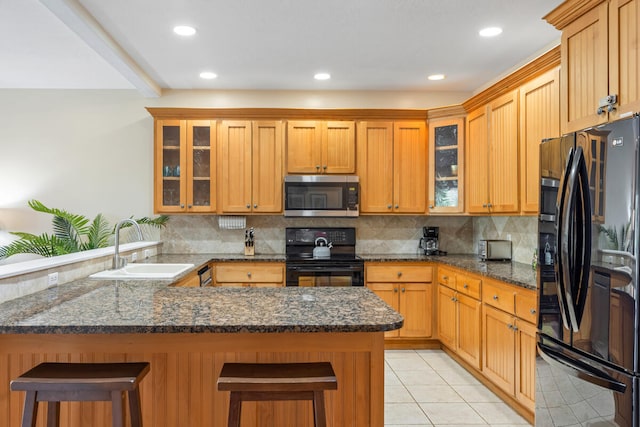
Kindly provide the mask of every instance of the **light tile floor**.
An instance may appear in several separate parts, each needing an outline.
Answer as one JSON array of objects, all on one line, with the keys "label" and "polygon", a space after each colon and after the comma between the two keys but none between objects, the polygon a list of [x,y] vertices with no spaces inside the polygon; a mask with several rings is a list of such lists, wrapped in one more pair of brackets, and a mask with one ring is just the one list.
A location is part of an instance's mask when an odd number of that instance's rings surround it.
[{"label": "light tile floor", "polygon": [[465,426],[529,426],[528,422],[513,410],[441,350],[385,350],[385,426],[444,426],[448,427]]}]

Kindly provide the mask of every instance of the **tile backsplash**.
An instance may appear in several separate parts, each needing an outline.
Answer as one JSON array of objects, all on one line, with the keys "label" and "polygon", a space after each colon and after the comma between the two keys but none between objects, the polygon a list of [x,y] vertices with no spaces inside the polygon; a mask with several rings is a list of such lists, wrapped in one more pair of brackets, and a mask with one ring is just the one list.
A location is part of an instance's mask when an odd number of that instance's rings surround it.
[{"label": "tile backsplash", "polygon": [[[535,217],[478,217],[456,216],[443,217],[433,216],[362,216],[353,219],[341,218],[292,218],[281,216],[247,216],[247,227],[254,227],[256,236],[256,254],[281,254],[285,251],[284,232],[285,227],[356,227],[357,251],[361,253],[416,253],[423,226],[440,226],[440,249],[453,254],[469,254],[476,253],[477,241],[481,239],[506,239],[509,234],[513,242],[514,261],[529,263],[536,244],[537,222]],[[230,230],[218,228],[218,216],[187,216],[172,216],[166,228],[161,231],[161,239],[164,243],[162,253],[243,253],[244,230]]]}]

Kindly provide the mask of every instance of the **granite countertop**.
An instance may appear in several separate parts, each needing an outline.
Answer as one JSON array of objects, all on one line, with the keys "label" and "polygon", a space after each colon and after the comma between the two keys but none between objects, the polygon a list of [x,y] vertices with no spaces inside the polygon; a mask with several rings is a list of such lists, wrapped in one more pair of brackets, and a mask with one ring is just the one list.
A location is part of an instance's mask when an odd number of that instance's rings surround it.
[{"label": "granite countertop", "polygon": [[[221,287],[187,288],[171,287],[167,280],[127,281],[82,279],[0,304],[0,333],[94,334],[99,333],[234,333],[245,332],[268,333],[305,332],[379,332],[401,328],[404,318],[388,306],[366,287],[332,288],[328,287],[310,288],[227,288]],[[157,257],[171,263],[171,257]]]},{"label": "granite countertop", "polygon": [[459,255],[431,256],[416,254],[366,254],[360,255],[365,261],[392,262],[409,261],[413,262],[420,261],[429,261],[460,268],[470,272],[516,285],[527,289],[536,290],[537,286],[536,272],[532,269],[530,265],[516,262],[502,261],[482,261],[475,255],[465,254]]}]

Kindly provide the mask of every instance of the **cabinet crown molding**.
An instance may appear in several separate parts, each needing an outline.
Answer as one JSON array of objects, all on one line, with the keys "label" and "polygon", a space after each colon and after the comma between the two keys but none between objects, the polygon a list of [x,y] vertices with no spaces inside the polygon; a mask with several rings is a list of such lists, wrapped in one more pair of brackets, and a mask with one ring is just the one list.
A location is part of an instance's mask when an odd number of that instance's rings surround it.
[{"label": "cabinet crown molding", "polygon": [[567,0],[543,17],[549,24],[553,25],[556,29],[561,30],[581,16],[595,7],[609,0]]}]

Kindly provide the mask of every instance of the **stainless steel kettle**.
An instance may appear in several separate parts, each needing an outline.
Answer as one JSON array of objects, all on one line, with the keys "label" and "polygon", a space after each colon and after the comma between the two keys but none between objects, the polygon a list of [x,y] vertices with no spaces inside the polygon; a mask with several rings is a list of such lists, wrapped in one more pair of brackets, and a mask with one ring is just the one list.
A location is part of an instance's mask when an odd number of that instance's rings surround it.
[{"label": "stainless steel kettle", "polygon": [[332,245],[326,238],[322,237],[317,237],[315,240],[315,246],[313,250],[313,258],[326,258],[330,257],[331,253],[330,252]]}]

